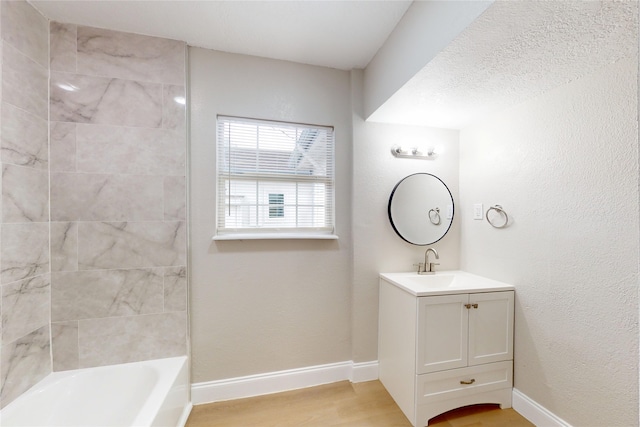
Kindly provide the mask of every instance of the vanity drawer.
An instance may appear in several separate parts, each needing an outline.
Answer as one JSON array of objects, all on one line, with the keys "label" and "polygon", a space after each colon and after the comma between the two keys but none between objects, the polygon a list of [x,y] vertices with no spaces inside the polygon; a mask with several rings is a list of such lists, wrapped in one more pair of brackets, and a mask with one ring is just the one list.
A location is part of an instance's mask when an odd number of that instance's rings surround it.
[{"label": "vanity drawer", "polygon": [[513,366],[512,361],[499,362],[425,374],[417,375],[417,403],[419,404],[444,400],[465,396],[476,393],[512,387],[513,381]]}]

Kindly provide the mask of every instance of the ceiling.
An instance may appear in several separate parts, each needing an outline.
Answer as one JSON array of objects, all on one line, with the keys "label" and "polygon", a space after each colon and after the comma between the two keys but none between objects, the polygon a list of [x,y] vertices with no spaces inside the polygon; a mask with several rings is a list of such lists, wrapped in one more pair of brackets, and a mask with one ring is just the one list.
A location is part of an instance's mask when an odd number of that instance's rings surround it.
[{"label": "ceiling", "polygon": [[310,1],[306,0],[290,1],[164,1],[152,0],[142,1],[120,0],[114,1],[96,0],[68,1],[46,0],[29,1],[48,18],[55,21],[162,37],[184,41],[189,45],[223,51],[271,58],[347,70],[365,68],[407,10],[412,1]]},{"label": "ceiling", "polygon": [[[593,72],[606,65],[627,57],[636,57],[638,49],[638,2],[605,0],[505,1],[495,2],[477,19],[369,117],[371,121],[461,129],[489,114],[527,100]],[[410,6],[411,1],[336,0],[312,1],[305,0],[289,1],[180,1],[84,0],[80,1],[30,0],[49,19],[64,22],[182,40],[193,46],[347,70],[366,67]]]}]

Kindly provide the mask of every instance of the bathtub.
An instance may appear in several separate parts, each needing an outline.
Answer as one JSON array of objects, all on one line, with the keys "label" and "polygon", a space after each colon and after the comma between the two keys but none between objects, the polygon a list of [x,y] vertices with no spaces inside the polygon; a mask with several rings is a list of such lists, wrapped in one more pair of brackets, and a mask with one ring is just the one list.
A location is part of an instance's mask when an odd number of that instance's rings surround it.
[{"label": "bathtub", "polygon": [[0,426],[5,427],[34,426],[85,426],[136,426],[145,427],[168,426],[175,427],[184,425],[191,409],[189,398],[189,382],[186,356],[53,373],[0,411]]}]

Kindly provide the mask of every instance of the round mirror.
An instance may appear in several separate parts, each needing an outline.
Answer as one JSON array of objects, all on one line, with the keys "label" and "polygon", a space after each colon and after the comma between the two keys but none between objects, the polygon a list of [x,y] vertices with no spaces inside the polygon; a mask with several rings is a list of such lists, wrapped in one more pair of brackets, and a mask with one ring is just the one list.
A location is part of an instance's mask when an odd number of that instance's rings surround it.
[{"label": "round mirror", "polygon": [[388,214],[392,227],[400,237],[411,244],[420,245],[429,245],[438,241],[449,231],[453,219],[454,205],[451,193],[446,185],[436,176],[426,173],[418,173],[403,178],[394,188],[389,199]]}]

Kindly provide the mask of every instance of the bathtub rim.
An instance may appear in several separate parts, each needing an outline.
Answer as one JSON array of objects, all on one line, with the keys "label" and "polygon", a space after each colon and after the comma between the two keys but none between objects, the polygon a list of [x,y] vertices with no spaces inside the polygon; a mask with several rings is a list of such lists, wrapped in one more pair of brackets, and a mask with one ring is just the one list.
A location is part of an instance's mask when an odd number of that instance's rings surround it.
[{"label": "bathtub rim", "polygon": [[18,411],[23,402],[50,385],[69,377],[80,375],[85,372],[94,372],[98,370],[113,370],[121,367],[134,368],[140,366],[150,367],[159,373],[157,381],[152,390],[135,417],[132,426],[152,426],[172,388],[179,384],[181,375],[185,376],[182,381],[186,381],[184,405],[178,426],[183,426],[186,422],[192,407],[188,392],[189,385],[188,368],[188,356],[175,356],[166,358],[124,363],[71,370],[53,372],[34,385],[16,399],[0,410],[0,421],[7,416],[11,416],[13,412]]}]

